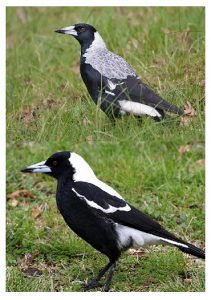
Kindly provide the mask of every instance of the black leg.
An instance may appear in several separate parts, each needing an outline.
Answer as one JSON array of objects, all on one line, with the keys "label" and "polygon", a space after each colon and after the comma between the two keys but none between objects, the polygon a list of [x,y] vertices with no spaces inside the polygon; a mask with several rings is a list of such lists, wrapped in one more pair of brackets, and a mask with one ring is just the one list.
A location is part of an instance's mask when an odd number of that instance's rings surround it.
[{"label": "black leg", "polygon": [[108,292],[111,284],[112,277],[116,267],[116,262],[114,262],[111,266],[107,277],[103,287],[102,290],[102,291],[107,292]]},{"label": "black leg", "polygon": [[136,120],[137,119],[139,125],[142,125],[143,119],[143,117],[141,116],[136,116]]},{"label": "black leg", "polygon": [[98,274],[97,277],[96,277],[83,286],[83,290],[86,291],[93,288],[97,287],[101,287],[102,285],[99,281],[104,274],[110,269],[113,264],[112,262],[109,262],[106,266],[101,269]]},{"label": "black leg", "polygon": [[116,120],[114,116],[112,115],[110,115],[108,116],[110,121],[112,125],[112,126],[116,126]]}]

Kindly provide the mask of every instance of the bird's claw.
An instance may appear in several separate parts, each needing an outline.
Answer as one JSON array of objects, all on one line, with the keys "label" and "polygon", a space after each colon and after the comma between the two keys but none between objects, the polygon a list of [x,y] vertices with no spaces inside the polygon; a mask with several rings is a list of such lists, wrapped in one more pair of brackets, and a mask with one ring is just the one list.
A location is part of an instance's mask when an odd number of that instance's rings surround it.
[{"label": "bird's claw", "polygon": [[100,282],[95,279],[87,283],[84,283],[82,286],[83,291],[87,291],[94,288],[98,287],[102,287],[103,286]]}]

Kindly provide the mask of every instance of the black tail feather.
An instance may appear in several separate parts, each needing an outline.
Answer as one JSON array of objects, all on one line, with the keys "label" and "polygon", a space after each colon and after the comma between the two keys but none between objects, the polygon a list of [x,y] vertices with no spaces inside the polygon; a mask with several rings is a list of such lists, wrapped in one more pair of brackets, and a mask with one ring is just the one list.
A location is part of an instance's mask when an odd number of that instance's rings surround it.
[{"label": "black tail feather", "polygon": [[199,258],[205,259],[205,252],[199,248],[179,238],[178,238],[173,234],[162,228],[162,230],[160,230],[159,234],[161,238],[161,241],[163,238],[163,241],[168,243],[170,245],[175,246],[185,253],[190,254]]},{"label": "black tail feather", "polygon": [[184,114],[183,110],[172,104],[170,104],[169,108],[166,109],[167,113],[168,111],[176,114],[180,116],[182,116]]},{"label": "black tail feather", "polygon": [[183,110],[176,106],[172,104],[167,102],[167,101],[162,99],[158,104],[157,107],[158,108],[165,110],[167,112],[174,113],[180,116],[182,116],[184,114]]},{"label": "black tail feather", "polygon": [[[180,116],[181,116],[184,114],[183,110],[178,107],[175,105],[170,103],[162,98],[158,95],[145,84],[142,83],[140,86],[141,86],[141,93],[139,93],[139,95],[141,94],[142,96],[142,102],[147,105],[154,107],[156,109],[160,109],[165,111],[166,112],[174,113]],[[131,95],[132,99],[133,99],[133,96],[135,95]],[[134,91],[133,92],[134,94]]]},{"label": "black tail feather", "polygon": [[193,245],[188,243],[183,243],[189,247],[185,248],[187,247],[178,246],[178,247],[182,252],[190,254],[195,256],[199,258],[205,259],[205,252],[199,248]]}]

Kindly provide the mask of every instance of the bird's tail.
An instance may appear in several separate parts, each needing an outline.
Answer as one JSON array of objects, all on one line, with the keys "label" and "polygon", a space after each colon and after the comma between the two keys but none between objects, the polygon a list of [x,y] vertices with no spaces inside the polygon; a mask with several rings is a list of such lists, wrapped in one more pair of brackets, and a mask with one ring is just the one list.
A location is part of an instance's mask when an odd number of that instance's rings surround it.
[{"label": "bird's tail", "polygon": [[184,114],[183,110],[174,105],[170,104],[169,109],[168,107],[167,111],[172,112],[180,116],[182,116]]},{"label": "bird's tail", "polygon": [[165,233],[167,233],[165,236],[161,237],[161,240],[166,243],[170,245],[175,246],[181,250],[182,252],[193,255],[199,258],[205,259],[205,252],[199,248],[193,245],[178,238],[172,234],[168,232]]},{"label": "bird's tail", "polygon": [[178,246],[180,247],[178,247],[182,252],[190,254],[195,256],[199,258],[205,259],[205,252],[199,248],[191,244],[187,243],[185,243],[187,247]]},{"label": "bird's tail", "polygon": [[180,116],[182,116],[184,113],[184,111],[175,105],[172,104],[162,99],[163,100],[159,102],[159,106],[158,107],[165,110],[167,112],[174,113]]}]

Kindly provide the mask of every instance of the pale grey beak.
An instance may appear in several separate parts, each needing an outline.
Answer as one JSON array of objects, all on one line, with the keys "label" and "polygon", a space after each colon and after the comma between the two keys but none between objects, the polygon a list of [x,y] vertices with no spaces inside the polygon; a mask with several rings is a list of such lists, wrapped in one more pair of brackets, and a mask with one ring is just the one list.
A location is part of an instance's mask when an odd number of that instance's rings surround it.
[{"label": "pale grey beak", "polygon": [[24,169],[21,170],[21,172],[32,173],[50,173],[52,172],[50,168],[46,165],[45,164],[46,161],[42,161],[42,162],[37,163],[29,166]]},{"label": "pale grey beak", "polygon": [[68,26],[70,27],[66,27],[56,30],[55,31],[55,32],[63,34],[66,34],[76,36],[78,35],[76,30],[74,28],[76,27],[72,26]]}]

